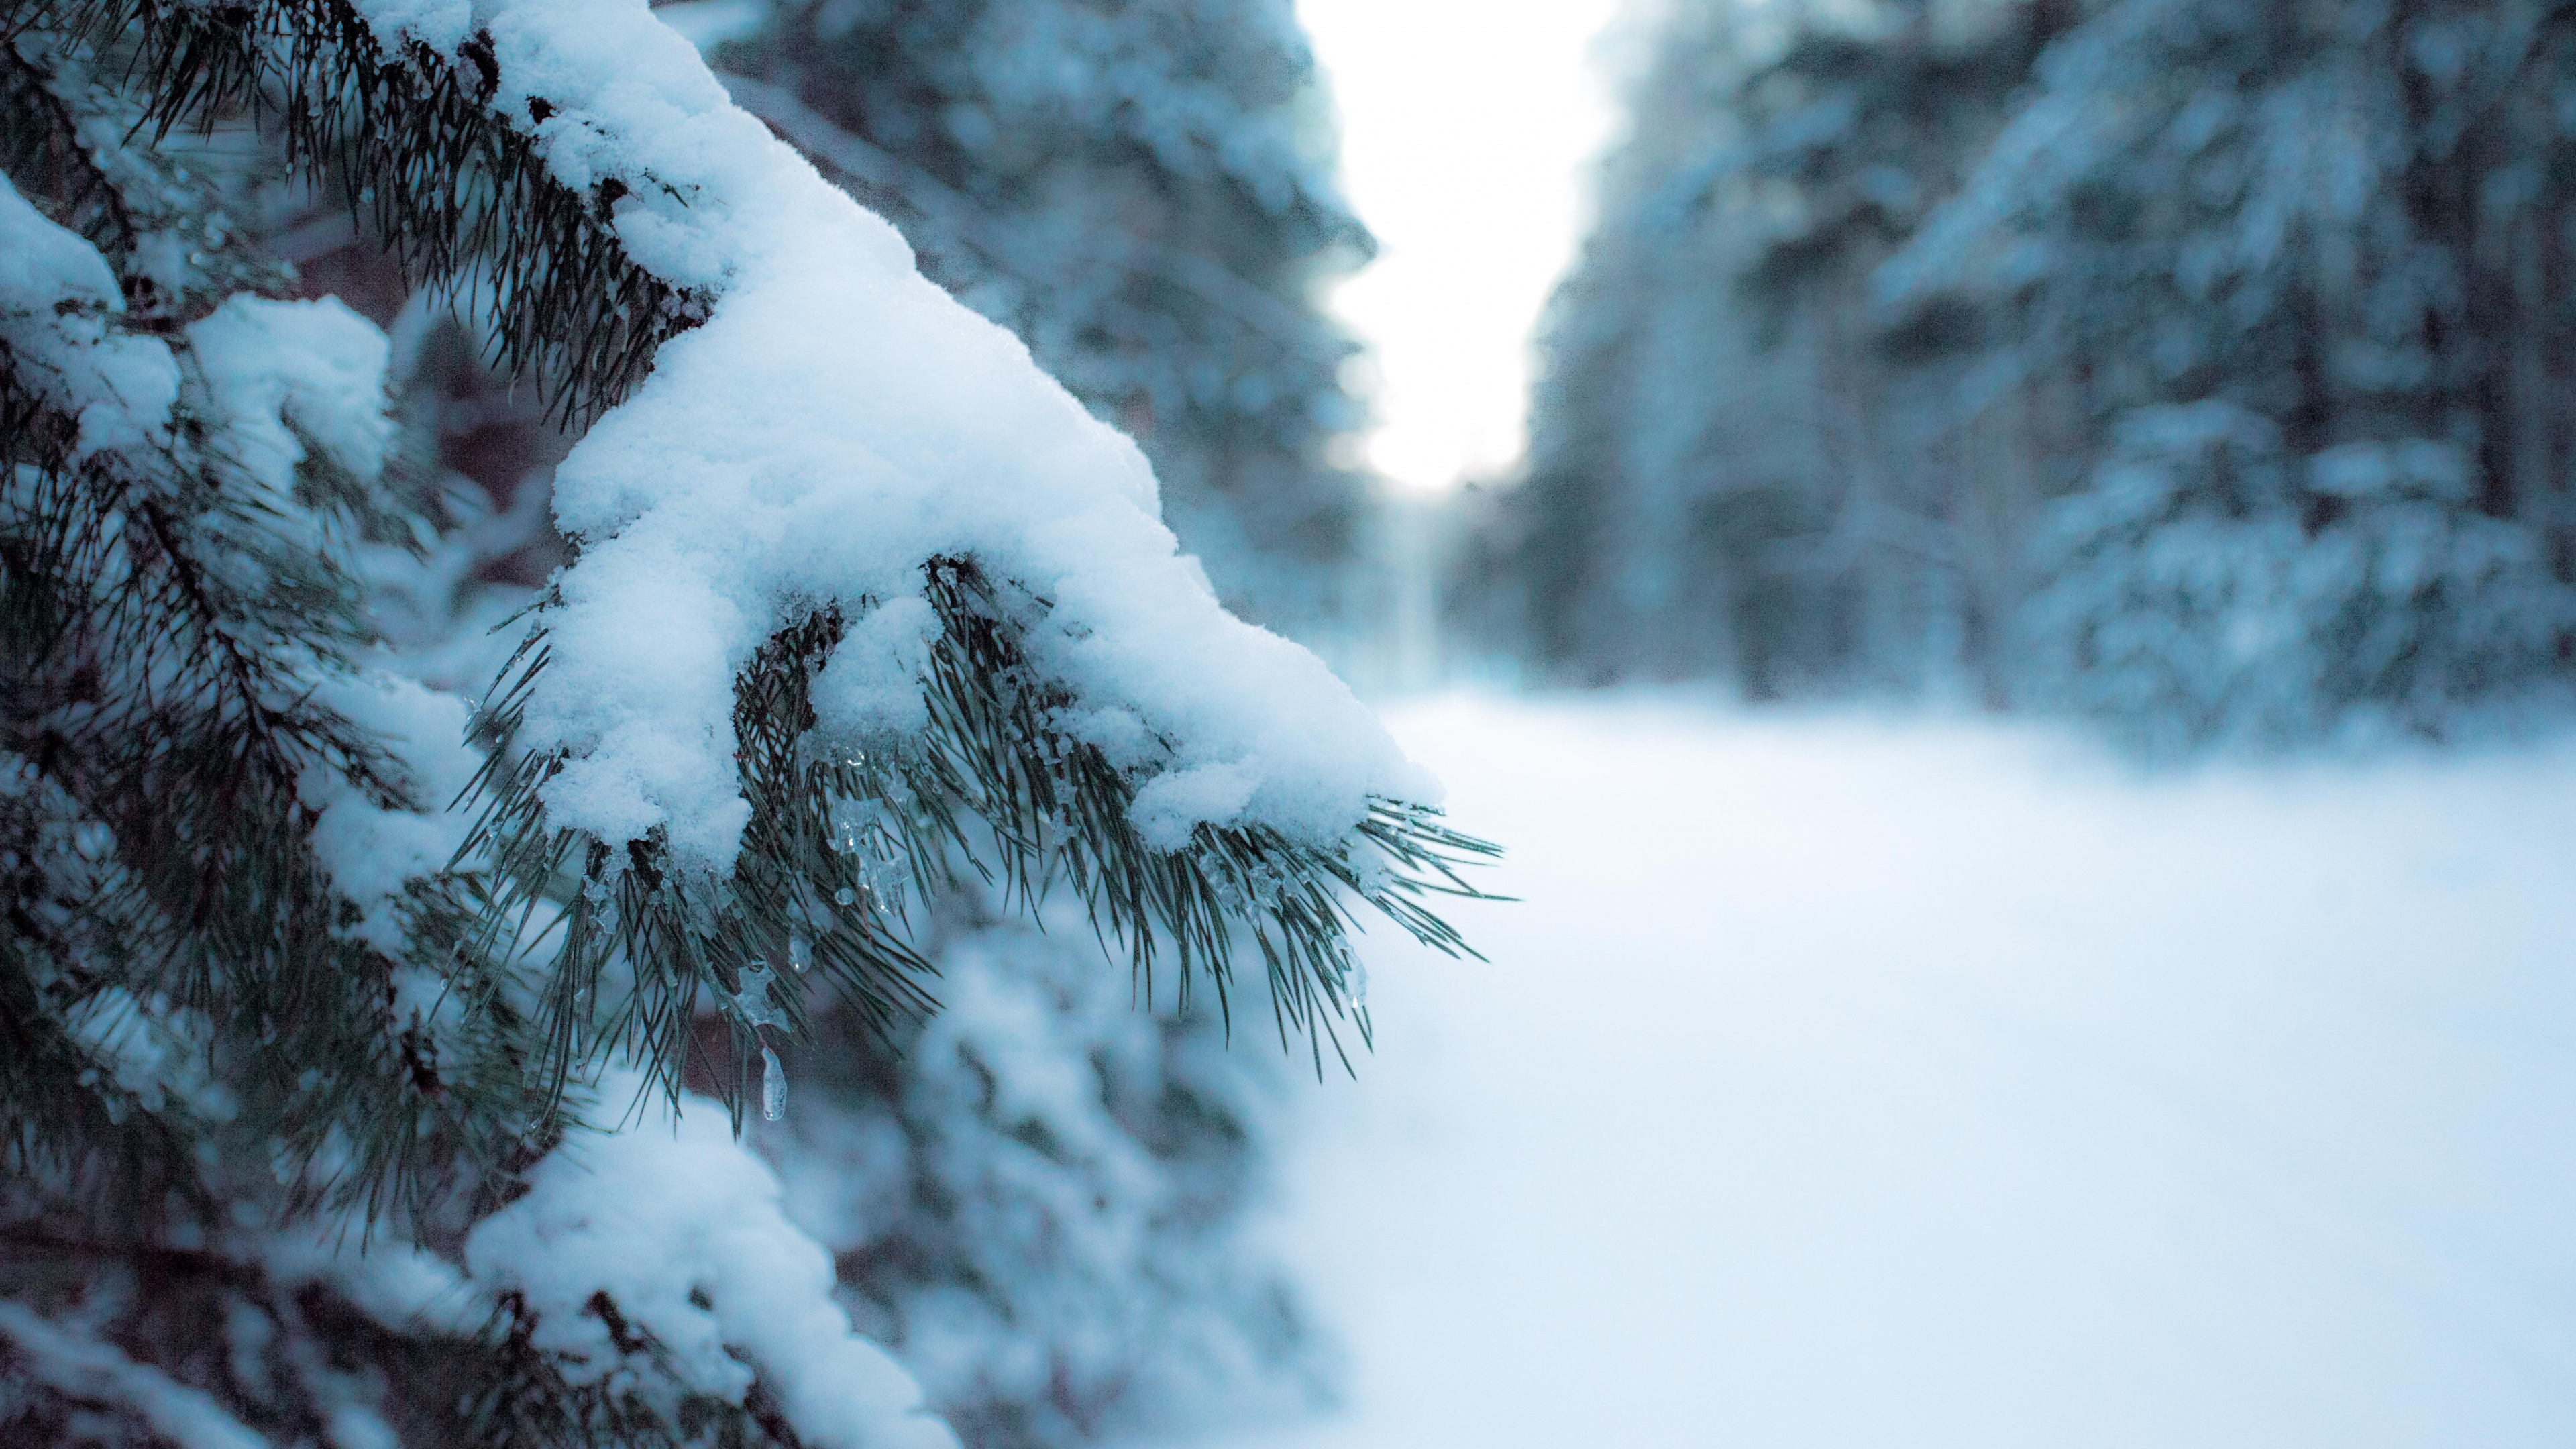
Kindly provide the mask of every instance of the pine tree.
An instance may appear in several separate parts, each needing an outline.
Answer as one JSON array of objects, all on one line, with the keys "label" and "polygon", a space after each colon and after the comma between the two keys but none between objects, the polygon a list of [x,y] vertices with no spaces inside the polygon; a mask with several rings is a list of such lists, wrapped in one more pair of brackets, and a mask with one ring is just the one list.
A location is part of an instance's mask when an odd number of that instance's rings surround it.
[{"label": "pine tree", "polygon": [[[1145,465],[987,329],[914,277],[903,245],[733,111],[686,47],[637,12],[580,5],[435,9],[317,0],[213,8],[135,0],[14,6],[0,58],[0,390],[6,757],[0,1100],[9,1116],[0,1420],[14,1436],[77,1442],[902,1443],[944,1440],[903,1371],[847,1328],[825,1254],[787,1225],[774,1177],[732,1137],[754,1091],[774,1113],[812,983],[891,1032],[933,1004],[916,928],[967,884],[1010,911],[1069,898],[1140,973],[1226,993],[1237,951],[1258,953],[1284,1030],[1366,1029],[1344,931],[1361,899],[1436,946],[1459,942],[1419,901],[1481,848],[1415,804],[1426,788],[1309,657],[1226,618],[1153,520]],[[386,339],[343,306],[296,299],[259,242],[294,184],[344,206],[418,284],[449,288],[476,312],[497,364],[584,436],[561,470],[556,509],[578,553],[525,620],[508,673],[474,705],[421,686],[383,646],[382,585],[453,539],[385,409]]]},{"label": "pine tree", "polygon": [[[1328,652],[1356,625],[1357,479],[1323,459],[1324,439],[1351,410],[1337,372],[1350,348],[1311,295],[1319,272],[1365,253],[1366,238],[1336,198],[1317,138],[1313,68],[1288,7],[1279,3],[1071,3],[773,6],[756,37],[711,53],[733,96],[905,230],[930,277],[1016,335],[1096,413],[1130,429],[1154,463],[1167,518],[1231,605]],[[874,1054],[844,1020],[817,1023],[868,1064],[803,1082],[794,1138],[775,1157],[796,1206],[842,1263],[864,1326],[921,1377],[927,1397],[972,1445],[1061,1445],[1288,1411],[1319,1393],[1323,1352],[1292,1285],[1243,1235],[1274,1141],[1263,1060],[1223,1049],[1228,1022],[1208,1008],[1143,1022],[1085,931],[1039,938],[1015,923],[947,912],[923,949],[943,980],[943,1015]],[[876,1143],[863,1168],[839,1166],[852,1139]]]}]

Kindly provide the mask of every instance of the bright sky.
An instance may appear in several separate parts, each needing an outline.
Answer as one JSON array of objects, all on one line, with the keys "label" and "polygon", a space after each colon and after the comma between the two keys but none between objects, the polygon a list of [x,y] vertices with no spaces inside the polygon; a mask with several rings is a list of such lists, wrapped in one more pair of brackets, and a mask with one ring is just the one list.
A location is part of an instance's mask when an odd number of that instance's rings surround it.
[{"label": "bright sky", "polygon": [[1524,452],[1531,327],[1588,225],[1588,164],[1610,137],[1616,113],[1592,46],[1623,0],[1296,0],[1343,115],[1342,172],[1347,193],[1382,245],[1379,261],[1334,291],[1330,306],[1373,347],[1375,428],[1362,442],[1367,463],[1397,483],[1428,491],[1511,470]]}]

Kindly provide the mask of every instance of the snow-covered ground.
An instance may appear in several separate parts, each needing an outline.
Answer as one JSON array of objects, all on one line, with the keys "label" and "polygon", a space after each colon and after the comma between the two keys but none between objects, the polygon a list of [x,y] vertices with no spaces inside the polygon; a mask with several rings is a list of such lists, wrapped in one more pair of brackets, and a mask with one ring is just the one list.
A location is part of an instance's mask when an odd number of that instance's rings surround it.
[{"label": "snow-covered ground", "polygon": [[2576,743],[2464,758],[2138,781],[2070,742],[1990,727],[1735,719],[1677,701],[1513,706],[1453,699],[1398,714],[1405,744],[1451,782],[1457,819],[1514,847],[1495,885],[1528,901],[1465,912],[1490,966],[1376,952],[1372,999],[1381,1039],[1361,1078],[1308,1089],[1310,1131],[1280,1228],[1356,1361],[1346,1416],[1240,1449],[1727,1446],[1731,1449],[2172,1449],[2576,1444]]}]

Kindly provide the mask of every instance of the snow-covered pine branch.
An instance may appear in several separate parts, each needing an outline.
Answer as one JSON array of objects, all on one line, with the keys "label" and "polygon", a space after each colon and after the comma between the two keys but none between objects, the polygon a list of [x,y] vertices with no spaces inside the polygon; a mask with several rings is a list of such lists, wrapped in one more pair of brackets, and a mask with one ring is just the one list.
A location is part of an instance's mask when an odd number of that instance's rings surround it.
[{"label": "snow-covered pine branch", "polygon": [[[565,411],[605,409],[557,475],[556,515],[581,552],[550,592],[528,649],[484,716],[497,750],[478,839],[504,866],[496,923],[570,875],[582,880],[540,1026],[571,1058],[597,1051],[584,1008],[613,949],[633,963],[637,1008],[610,1034],[669,1064],[695,994],[806,937],[837,982],[885,1010],[909,1003],[914,969],[891,927],[905,900],[874,849],[931,890],[958,846],[1026,890],[1068,878],[1138,959],[1224,975],[1243,921],[1256,932],[1285,1021],[1311,1029],[1343,1012],[1348,891],[1439,945],[1460,943],[1413,902],[1422,889],[1455,889],[1439,856],[1474,849],[1423,813],[1435,791],[1332,675],[1301,649],[1229,617],[1155,515],[1155,484],[1139,453],[1032,366],[1020,344],[920,279],[902,240],[731,103],[692,49],[633,2],[418,7],[317,0],[219,12],[136,0],[96,0],[50,16],[80,35],[136,34],[163,123],[186,122],[217,101],[275,105],[305,155],[322,159],[427,273],[479,264],[513,358],[558,366]],[[414,138],[367,125],[370,107],[432,111],[439,124]]]},{"label": "snow-covered pine branch", "polygon": [[[822,976],[876,1017],[924,1004],[904,915],[980,871],[979,900],[1023,911],[1054,886],[1138,964],[1224,987],[1235,950],[1259,951],[1285,1027],[1360,1023],[1345,935],[1362,900],[1435,944],[1461,944],[1419,901],[1480,845],[1438,825],[1423,781],[1310,656],[1227,617],[1156,519],[1153,480],[1133,448],[1045,380],[1017,345],[919,280],[902,243],[736,110],[640,7],[532,5],[377,13],[332,0],[237,6],[66,0],[14,8],[0,37],[0,407],[6,407],[0,831],[10,929],[0,935],[0,1101],[10,1116],[0,1238],[30,1330],[0,1346],[0,1367],[105,1335],[263,1437],[511,1443],[939,1443],[911,1385],[832,1306],[828,1259],[784,1220],[767,1170],[729,1141],[717,1104],[678,1089],[695,1021],[722,1015],[748,1062]],[[367,569],[425,545],[436,498],[408,474],[386,415],[387,338],[338,303],[295,301],[258,242],[289,168],[435,286],[482,310],[497,362],[590,432],[562,474],[558,513],[582,551],[534,616],[529,649],[479,713],[398,676],[369,626]],[[141,1443],[154,1433],[151,1374],[82,1370],[10,1403],[6,1425],[43,1434],[86,1414]],[[153,1338],[220,1322],[225,1362],[201,1373]]]}]

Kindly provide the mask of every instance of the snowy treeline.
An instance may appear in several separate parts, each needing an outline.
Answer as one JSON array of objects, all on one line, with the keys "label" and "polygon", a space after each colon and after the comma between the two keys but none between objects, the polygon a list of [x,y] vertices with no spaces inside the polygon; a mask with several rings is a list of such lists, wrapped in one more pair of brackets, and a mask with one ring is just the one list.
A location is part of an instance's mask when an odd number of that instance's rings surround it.
[{"label": "snowy treeline", "polygon": [[1687,0],[1665,8],[1653,60],[1631,84],[1632,131],[1605,166],[1600,227],[1550,313],[1529,484],[1500,505],[1474,556],[1511,563],[1509,586],[1461,589],[1462,621],[1572,680],[1713,675],[1757,698],[1871,690],[1944,693],[2093,717],[2152,751],[2223,741],[2279,746],[2342,731],[2438,732],[2563,679],[2576,563],[2576,283],[2568,236],[2576,199],[2576,8],[2532,0],[1896,0],[1812,6]]}]

